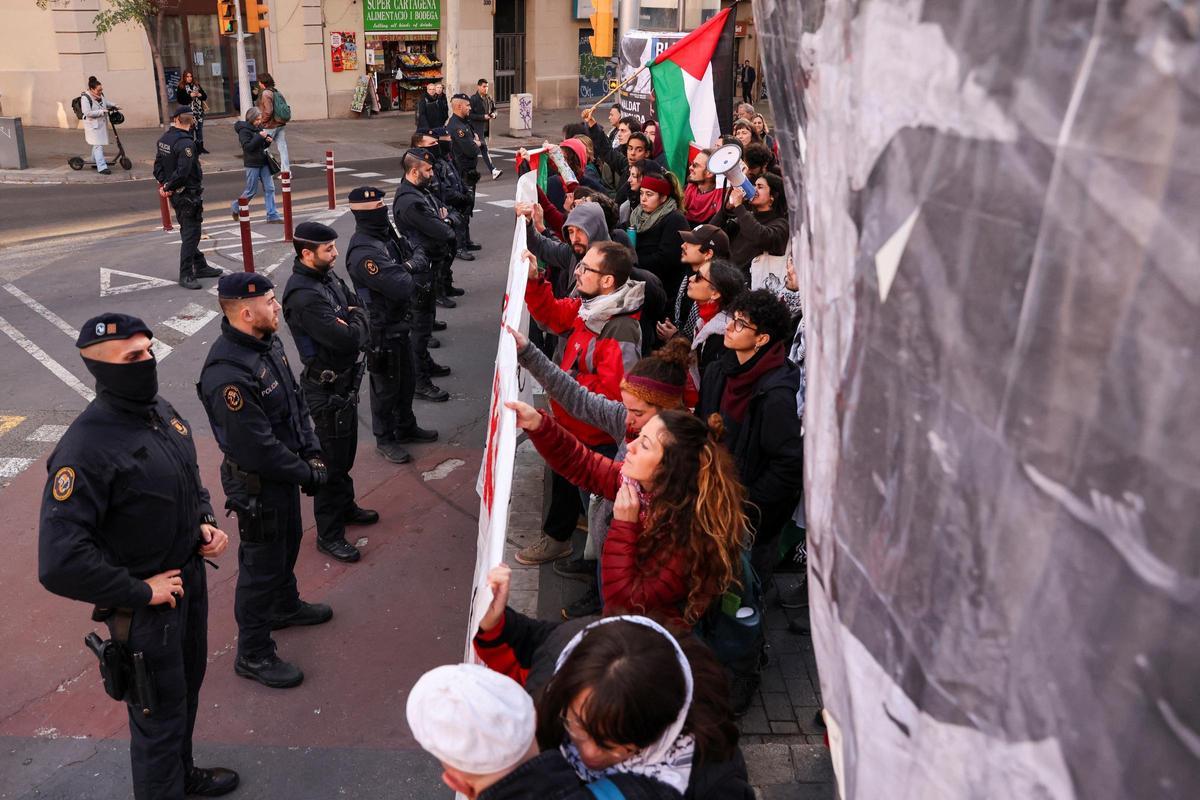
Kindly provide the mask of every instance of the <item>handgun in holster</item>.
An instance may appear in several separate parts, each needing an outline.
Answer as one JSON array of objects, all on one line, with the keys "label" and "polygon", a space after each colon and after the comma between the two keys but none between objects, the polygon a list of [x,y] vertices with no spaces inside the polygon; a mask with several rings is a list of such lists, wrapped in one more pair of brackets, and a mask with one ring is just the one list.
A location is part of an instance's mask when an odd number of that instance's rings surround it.
[{"label": "handgun in holster", "polygon": [[116,700],[125,701],[147,717],[153,716],[157,698],[152,674],[146,666],[143,652],[130,650],[129,641],[133,613],[131,609],[95,607],[92,616],[93,621],[104,622],[109,629],[111,639],[103,640],[93,631],[84,638],[85,645],[98,657],[100,672],[106,694]]},{"label": "handgun in holster", "polygon": [[264,543],[274,541],[278,533],[278,514],[276,509],[267,507],[261,502],[262,486],[261,475],[240,469],[237,464],[226,458],[222,468],[228,470],[230,475],[242,482],[246,490],[244,496],[232,493],[227,494],[226,508],[237,514],[240,538],[244,543]]}]

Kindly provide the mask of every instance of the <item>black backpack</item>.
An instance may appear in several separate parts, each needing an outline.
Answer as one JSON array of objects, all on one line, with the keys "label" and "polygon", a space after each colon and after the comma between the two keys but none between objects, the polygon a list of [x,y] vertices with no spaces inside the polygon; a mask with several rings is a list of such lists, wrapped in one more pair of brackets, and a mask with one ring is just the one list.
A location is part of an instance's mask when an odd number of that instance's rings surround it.
[{"label": "black backpack", "polygon": [[82,95],[74,97],[70,104],[70,105],[77,119],[84,120],[84,116],[82,106]]}]

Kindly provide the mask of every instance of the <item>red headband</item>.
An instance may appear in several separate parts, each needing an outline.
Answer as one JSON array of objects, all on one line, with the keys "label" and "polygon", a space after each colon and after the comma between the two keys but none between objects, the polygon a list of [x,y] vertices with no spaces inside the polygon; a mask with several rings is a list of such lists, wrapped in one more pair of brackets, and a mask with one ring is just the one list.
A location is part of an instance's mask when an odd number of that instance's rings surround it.
[{"label": "red headband", "polygon": [[621,388],[627,391],[645,402],[656,407],[669,409],[683,407],[684,387],[640,376],[626,376],[621,383]]},{"label": "red headband", "polygon": [[673,194],[672,186],[668,180],[661,176],[652,174],[642,176],[640,187],[642,189],[647,189],[668,197]]}]

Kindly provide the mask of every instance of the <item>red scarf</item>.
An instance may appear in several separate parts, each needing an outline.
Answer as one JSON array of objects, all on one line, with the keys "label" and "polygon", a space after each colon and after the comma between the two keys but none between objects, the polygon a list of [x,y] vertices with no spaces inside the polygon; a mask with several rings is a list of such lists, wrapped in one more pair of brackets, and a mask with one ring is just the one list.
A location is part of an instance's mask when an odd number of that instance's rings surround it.
[{"label": "red scarf", "polygon": [[[741,423],[745,417],[759,379],[765,374],[782,366],[785,361],[784,342],[781,341],[760,352],[727,375],[721,399],[721,413],[736,423]],[[736,353],[730,352],[730,356],[736,358]]]},{"label": "red scarf", "polygon": [[697,304],[698,315],[703,322],[707,323],[713,319],[720,310],[719,301],[707,301]]}]

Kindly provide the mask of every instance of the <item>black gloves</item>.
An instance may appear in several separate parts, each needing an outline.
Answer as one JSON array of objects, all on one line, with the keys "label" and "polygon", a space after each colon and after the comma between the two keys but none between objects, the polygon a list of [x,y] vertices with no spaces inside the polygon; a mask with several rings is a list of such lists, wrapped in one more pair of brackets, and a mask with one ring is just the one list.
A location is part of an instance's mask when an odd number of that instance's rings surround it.
[{"label": "black gloves", "polygon": [[417,245],[406,263],[407,268],[410,273],[422,273],[427,271],[430,267],[431,262],[423,247]]},{"label": "black gloves", "polygon": [[307,463],[310,469],[310,477],[308,482],[301,485],[302,491],[307,495],[314,496],[318,488],[327,484],[328,480],[328,470],[322,459],[318,457],[314,457],[307,460]]}]

